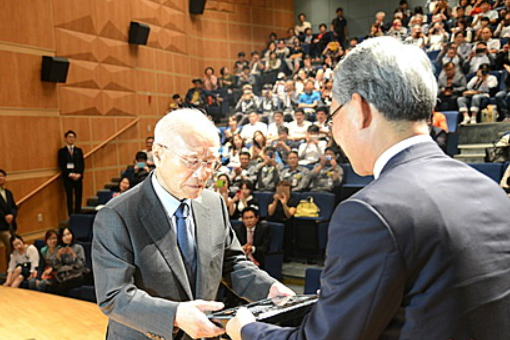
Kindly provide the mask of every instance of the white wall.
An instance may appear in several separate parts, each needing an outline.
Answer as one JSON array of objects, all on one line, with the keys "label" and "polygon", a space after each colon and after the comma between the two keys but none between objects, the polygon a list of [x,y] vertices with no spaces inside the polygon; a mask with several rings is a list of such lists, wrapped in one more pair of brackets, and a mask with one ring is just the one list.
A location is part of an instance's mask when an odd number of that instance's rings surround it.
[{"label": "white wall", "polygon": [[[322,23],[330,24],[332,19],[336,17],[335,8],[342,7],[344,11],[344,15],[348,21],[349,37],[355,36],[360,37],[368,34],[370,26],[373,22],[375,13],[379,11],[384,11],[387,15],[387,19],[392,17],[393,12],[398,6],[400,0],[295,0],[295,5],[296,23],[298,13],[305,13],[308,21],[312,22],[314,34],[318,31],[318,25]],[[426,0],[408,0],[411,10],[416,6],[425,7]]]}]

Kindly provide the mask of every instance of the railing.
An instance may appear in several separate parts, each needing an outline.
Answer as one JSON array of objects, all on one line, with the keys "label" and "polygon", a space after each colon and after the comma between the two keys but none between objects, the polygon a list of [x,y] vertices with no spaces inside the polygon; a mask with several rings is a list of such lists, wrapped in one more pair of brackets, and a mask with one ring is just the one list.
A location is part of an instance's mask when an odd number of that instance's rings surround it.
[{"label": "railing", "polygon": [[[86,159],[105,146],[114,139],[139,122],[140,118],[136,118],[124,127],[118,131],[101,143],[88,152],[84,155],[84,159]],[[49,185],[61,176],[60,170],[59,172],[47,180],[39,186],[26,195],[16,202],[18,207],[24,203]]]}]

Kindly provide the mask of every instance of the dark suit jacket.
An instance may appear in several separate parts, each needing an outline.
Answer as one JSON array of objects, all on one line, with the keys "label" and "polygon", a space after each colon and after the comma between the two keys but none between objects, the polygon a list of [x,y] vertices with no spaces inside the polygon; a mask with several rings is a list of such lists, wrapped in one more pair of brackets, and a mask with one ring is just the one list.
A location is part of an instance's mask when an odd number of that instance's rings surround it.
[{"label": "dark suit jacket", "polygon": [[[59,166],[62,172],[62,178],[68,179],[69,173],[77,173],[82,174],[83,179],[84,167],[84,158],[82,149],[74,146],[73,154],[72,156],[69,154],[67,146],[66,146],[58,150],[58,158]],[[74,169],[67,169],[67,163],[74,163]]]},{"label": "dark suit jacket", "polygon": [[153,188],[150,175],[144,182],[125,193],[113,199],[98,213],[94,223],[94,234],[92,246],[92,256],[98,305],[109,318],[108,339],[145,339],[149,338],[173,339],[173,324],[178,303],[195,299],[214,300],[222,278],[240,296],[250,300],[259,300],[267,297],[271,285],[276,281],[247,260],[230,224],[226,205],[220,195],[206,190],[200,198],[192,200],[191,206],[195,223],[195,239],[197,246],[197,272],[194,292],[178,247],[176,237],[166,213]]},{"label": "dark suit jacket", "polygon": [[[255,252],[253,255],[256,260],[261,264],[263,264],[265,255],[269,252],[271,243],[271,231],[269,226],[265,223],[258,223],[256,227],[254,235],[253,246],[255,246]],[[237,237],[241,245],[247,244],[247,228],[242,224],[234,227]]]},{"label": "dark suit jacket", "polygon": [[466,165],[447,157],[433,142],[415,145],[399,153],[388,162],[379,178],[337,207],[330,223],[326,262],[322,276],[320,299],[299,328],[280,328],[259,323],[250,324],[242,328],[243,339],[442,339],[508,339],[510,335],[510,226],[509,218],[510,201],[496,183]]},{"label": "dark suit jacket", "polygon": [[5,189],[7,201],[6,203],[0,195],[0,231],[9,230],[9,226],[5,220],[5,216],[11,214],[15,217],[12,222],[12,227],[14,231],[17,229],[16,223],[17,209],[13,196],[12,191]]}]

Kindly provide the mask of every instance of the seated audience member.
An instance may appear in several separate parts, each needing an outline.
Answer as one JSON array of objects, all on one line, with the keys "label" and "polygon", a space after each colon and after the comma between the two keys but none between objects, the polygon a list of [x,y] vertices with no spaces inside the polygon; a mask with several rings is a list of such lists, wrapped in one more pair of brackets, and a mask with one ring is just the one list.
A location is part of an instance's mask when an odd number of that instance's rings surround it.
[{"label": "seated audience member", "polygon": [[218,86],[220,89],[224,89],[229,95],[233,95],[233,89],[235,88],[236,84],[236,77],[232,74],[230,72],[229,68],[225,66],[220,69],[220,74],[221,76],[218,80],[219,83]]},{"label": "seated audience member", "polygon": [[241,128],[239,126],[236,116],[230,116],[228,119],[228,126],[225,130],[224,132],[225,136],[225,142],[231,142],[232,138],[235,134],[239,134],[241,132]]},{"label": "seated audience member", "polygon": [[497,78],[489,73],[491,67],[487,64],[481,64],[476,76],[471,79],[467,85],[467,90],[463,92],[463,96],[458,98],[459,113],[462,113],[464,117],[462,125],[471,124],[476,124],[477,114],[481,108],[483,99],[487,99],[490,97],[490,93],[496,90],[498,85],[498,81]]},{"label": "seated audience member", "polygon": [[312,42],[310,54],[312,58],[312,59],[316,59],[324,49],[327,45],[328,43],[334,39],[334,35],[332,31],[328,31],[328,28],[326,24],[323,23],[319,25],[319,32],[315,37]]},{"label": "seated audience member", "polygon": [[491,24],[495,25],[497,23],[498,17],[498,13],[495,11],[490,9],[490,5],[489,1],[484,0],[480,2],[477,1],[477,4],[479,4],[480,11],[478,14],[474,15],[473,20],[472,26],[476,29],[478,29],[480,24],[480,20],[483,18],[488,18]]},{"label": "seated audience member", "polygon": [[392,27],[388,30],[387,35],[391,36],[401,41],[405,41],[408,35],[408,31],[407,30],[403,25],[401,19],[396,18],[393,21]]},{"label": "seated audience member", "polygon": [[287,126],[289,130],[289,139],[293,141],[304,141],[306,138],[307,131],[309,127],[313,124],[306,120],[305,121],[306,116],[302,109],[295,110],[294,116],[295,120],[289,123]]},{"label": "seated audience member", "polygon": [[306,21],[306,16],[304,13],[300,13],[298,16],[298,23],[295,27],[294,30],[297,36],[298,35],[304,35],[305,30],[308,28],[312,28],[312,26],[310,22]]},{"label": "seated audience member", "polygon": [[276,52],[271,52],[269,55],[269,59],[267,59],[264,66],[263,77],[263,83],[273,83],[276,81],[277,75],[282,65],[281,63],[281,59],[278,58]]},{"label": "seated audience member", "polygon": [[289,70],[291,71],[293,70],[292,63],[292,62],[289,57],[290,57],[291,51],[289,47],[287,47],[284,40],[278,40],[277,45],[275,52],[278,58],[286,63]]},{"label": "seated audience member", "polygon": [[448,43],[449,44],[445,44],[443,48],[436,58],[436,63],[440,69],[443,69],[445,64],[450,62],[454,64],[455,68],[459,69],[459,71],[462,67],[464,61],[463,60],[457,53],[457,49],[455,45],[454,44]]},{"label": "seated audience member", "polygon": [[463,32],[458,32],[454,34],[453,40],[455,43],[457,47],[457,54],[461,57],[464,62],[468,59],[470,54],[472,51],[473,47],[466,39],[463,34]]},{"label": "seated audience member", "polygon": [[18,288],[25,280],[27,282],[32,278],[36,277],[39,263],[39,253],[37,249],[34,245],[27,245],[23,240],[21,236],[15,234],[10,239],[10,246],[13,250],[10,256],[10,260],[8,265],[6,282],[2,285],[6,287]]},{"label": "seated audience member", "polygon": [[255,131],[252,141],[253,141],[249,151],[250,152],[252,161],[259,163],[259,162],[263,161],[264,154],[264,150],[267,144],[267,141],[265,136],[259,131]]},{"label": "seated audience member", "polygon": [[259,121],[260,117],[258,113],[254,112],[250,112],[248,116],[249,123],[243,126],[240,136],[244,139],[246,144],[248,145],[252,144],[253,138],[256,131],[260,131],[264,136],[267,135],[267,125]]},{"label": "seated audience member", "polygon": [[78,287],[82,285],[84,281],[84,274],[88,271],[85,265],[85,253],[83,247],[75,242],[74,234],[69,228],[65,227],[59,230],[59,245],[62,247],[57,251],[56,258],[56,293],[60,295],[66,295],[70,289]]},{"label": "seated audience member", "polygon": [[504,172],[503,176],[500,182],[500,186],[509,194],[510,197],[510,165],[509,165]]},{"label": "seated audience member", "polygon": [[510,39],[509,39],[506,44],[504,44],[501,50],[497,53],[495,61],[495,68],[499,70],[502,69],[506,69],[505,65],[510,65]]},{"label": "seated audience member", "polygon": [[265,256],[269,252],[271,243],[271,231],[269,226],[265,223],[261,223],[258,210],[252,207],[245,207],[242,212],[242,224],[235,227],[235,232],[244,252],[249,260],[253,262],[255,265],[260,266],[264,264]]},{"label": "seated audience member", "polygon": [[503,20],[501,20],[496,29],[494,32],[494,36],[498,37],[499,38],[510,38],[510,13],[507,12],[505,15]]},{"label": "seated audience member", "polygon": [[462,72],[451,62],[447,62],[444,66],[438,78],[438,97],[439,101],[438,106],[443,110],[457,110],[457,100],[463,93],[466,89],[466,79]]},{"label": "seated audience member", "polygon": [[282,162],[285,164],[287,163],[287,158],[290,151],[291,151],[294,144],[291,140],[288,139],[288,128],[284,126],[281,126],[278,131],[278,139],[273,141],[271,145],[275,148]]},{"label": "seated audience member", "polygon": [[291,219],[294,216],[298,202],[297,200],[291,197],[291,183],[285,180],[281,180],[277,185],[275,194],[274,194],[271,202],[268,207],[268,220],[272,222],[285,223]]},{"label": "seated audience member", "polygon": [[298,164],[299,158],[297,151],[291,151],[287,157],[287,163],[288,167],[285,168],[280,171],[280,179],[283,181],[287,181],[291,184],[292,192],[299,192],[306,191],[308,187],[309,181],[309,176],[310,170],[307,168]]},{"label": "seated audience member", "polygon": [[134,168],[134,173],[132,183],[133,181],[133,186],[135,186],[143,181],[149,174],[151,170],[151,168],[147,163],[147,154],[144,152],[138,152],[135,157]]},{"label": "seated audience member", "polygon": [[476,73],[482,64],[487,64],[489,65],[494,64],[494,58],[489,53],[486,44],[482,42],[476,43],[476,49],[472,50],[468,57],[464,62],[464,68],[467,74]]},{"label": "seated audience member", "polygon": [[480,24],[478,28],[474,29],[474,36],[473,41],[478,41],[482,40],[482,32],[484,28],[488,28],[490,24],[490,20],[489,19],[484,17],[485,18],[480,19]]},{"label": "seated audience member", "polygon": [[168,111],[170,112],[175,110],[184,106],[184,104],[183,100],[180,95],[176,93],[172,96],[172,100],[169,104],[168,107]]},{"label": "seated audience member", "polygon": [[492,30],[490,27],[486,27],[481,30],[481,42],[485,43],[490,54],[494,57],[501,47],[501,44],[499,39],[493,39],[492,37],[493,35]]},{"label": "seated audience member", "polygon": [[284,127],[287,125],[284,121],[284,117],[283,112],[279,111],[275,111],[273,114],[273,123],[270,123],[268,127],[267,134],[267,142],[270,143],[274,141],[278,140],[279,136],[279,132],[278,132],[280,127]]},{"label": "seated audience member", "polygon": [[331,133],[330,128],[327,122],[328,116],[328,111],[329,111],[327,107],[321,107],[316,110],[316,116],[317,120],[313,124],[319,127],[319,133],[321,138],[329,138],[331,137]]},{"label": "seated audience member", "polygon": [[280,105],[279,99],[272,91],[272,84],[265,84],[262,91],[262,95],[259,104],[259,109],[262,113],[261,114],[261,120],[267,124],[269,121],[269,119],[275,111],[279,109]]},{"label": "seated audience member", "polygon": [[230,142],[228,142],[224,145],[222,153],[222,157],[228,159],[227,166],[231,168],[240,166],[240,161],[239,156],[241,152],[245,149],[245,144],[243,139],[240,134],[234,134]]},{"label": "seated audience member", "polygon": [[229,211],[232,204],[233,203],[231,198],[230,197],[230,178],[227,174],[223,173],[222,173],[215,177],[217,178],[215,179],[213,186],[213,190],[221,195],[223,198],[227,207],[227,211],[228,209]]},{"label": "seated audience member", "polygon": [[260,99],[252,92],[252,85],[243,85],[243,94],[239,100],[235,108],[235,112],[236,112],[235,116],[241,126],[247,123],[247,117],[250,112],[256,112],[259,108]]},{"label": "seated audience member", "polygon": [[131,181],[126,177],[122,177],[120,181],[116,192],[114,193],[113,193],[112,197],[116,197],[126,192],[131,186]]},{"label": "seated audience member", "polygon": [[417,25],[413,26],[411,31],[411,35],[409,36],[405,39],[405,43],[417,46],[421,48],[425,48],[427,44],[427,37],[423,32],[421,26]]},{"label": "seated audience member", "polygon": [[428,46],[427,51],[434,51],[441,50],[444,43],[448,41],[448,34],[445,30],[443,24],[439,22],[435,22],[429,31],[428,38]]},{"label": "seated audience member", "polygon": [[241,184],[248,181],[252,183],[256,182],[257,169],[256,164],[251,164],[251,156],[249,152],[245,151],[241,151],[239,154],[239,159],[240,165],[233,168],[230,177],[232,181],[231,188],[231,192],[236,192],[241,189]]},{"label": "seated audience member", "polygon": [[299,96],[298,103],[298,108],[302,109],[309,117],[312,116],[315,118],[315,110],[318,106],[321,100],[321,96],[319,92],[315,91],[315,84],[312,79],[308,79],[305,84],[304,92]]},{"label": "seated audience member", "polygon": [[[285,92],[279,96],[282,103],[282,107],[284,111],[285,115],[285,121],[289,122],[293,120],[291,115],[297,107],[298,103],[298,99],[300,94],[296,91],[295,84],[294,80],[290,79],[285,82]],[[287,118],[290,117],[290,119]]]},{"label": "seated audience member", "polygon": [[5,249],[5,262],[8,262],[12,251],[11,246],[10,238],[12,237],[11,233],[16,231],[17,227],[16,223],[17,209],[14,198],[12,192],[5,187],[6,180],[7,174],[4,170],[0,169],[0,242],[2,242]]},{"label": "seated audience member", "polygon": [[257,83],[258,76],[250,73],[250,67],[246,66],[244,67],[243,68],[242,72],[238,77],[238,86],[244,90],[244,87],[248,85],[249,86],[251,86],[251,90],[254,86],[257,91],[258,88],[256,87]]},{"label": "seated audience member", "polygon": [[329,147],[325,150],[325,154],[321,157],[320,161],[312,170],[309,175],[310,180],[309,191],[314,192],[332,192],[334,187],[341,184],[343,177],[343,169],[336,163],[337,156],[335,150]]},{"label": "seated audience member", "polygon": [[243,67],[245,67],[249,65],[249,61],[247,59],[246,61],[246,56],[245,52],[242,52],[242,51],[238,53],[238,61],[237,59],[234,65],[234,71],[236,75],[239,75],[242,71]]},{"label": "seated audience member", "polygon": [[194,87],[188,90],[185,99],[185,103],[189,106],[199,108],[205,108],[207,103],[206,93],[203,88],[203,82],[201,78],[197,78],[192,81]]},{"label": "seated audience member", "polygon": [[248,181],[243,181],[240,186],[240,188],[237,192],[232,199],[232,204],[229,211],[230,218],[235,220],[240,219],[242,211],[247,207],[252,207],[258,210],[259,208],[259,204],[256,198],[252,194],[253,190],[253,186],[252,182]]},{"label": "seated audience member", "polygon": [[311,165],[317,163],[323,154],[327,144],[326,140],[320,140],[319,127],[315,125],[311,125],[307,131],[306,141],[300,145],[298,150],[299,158],[299,165]]},{"label": "seated audience member", "polygon": [[503,118],[503,121],[508,122],[510,121],[510,113],[508,107],[508,103],[510,99],[510,64],[503,64],[506,71],[505,78],[504,77],[505,89],[498,92],[495,97],[500,118]]},{"label": "seated audience member", "polygon": [[[252,53],[251,51],[251,58],[252,58],[249,64],[248,71],[248,73],[254,80],[260,77],[265,67],[264,62],[260,59],[260,55],[257,51],[253,51]],[[253,82],[252,85],[254,84]]]},{"label": "seated audience member", "polygon": [[304,53],[303,47],[301,45],[301,40],[296,38],[293,42],[293,44],[291,49],[291,53],[288,59],[289,61],[288,65],[292,66],[294,67],[289,70],[293,73],[291,74],[296,74],[298,71],[301,65],[303,59]]},{"label": "seated audience member", "polygon": [[332,79],[325,79],[323,82],[321,93],[321,97],[322,103],[325,106],[331,106],[333,97],[333,93],[332,90],[333,84]]},{"label": "seated audience member", "polygon": [[151,167],[155,166],[155,165],[152,152],[152,148],[154,140],[154,137],[150,136],[148,137],[147,137],[145,142],[146,144],[146,148],[142,150],[141,151],[146,153],[147,157],[147,165]]},{"label": "seated audience member", "polygon": [[41,248],[40,253],[40,261],[36,277],[30,279],[29,284],[30,289],[37,290],[43,292],[52,292],[56,282],[56,270],[57,260],[56,256],[60,247],[58,244],[58,235],[55,230],[49,229],[45,235],[45,241],[46,245]]},{"label": "seated audience member", "polygon": [[274,147],[269,146],[264,149],[263,161],[257,165],[257,176],[256,187],[257,191],[275,191],[276,184],[279,180],[279,173],[277,165],[278,165],[276,158],[277,157],[276,150]]},{"label": "seated audience member", "polygon": [[204,71],[204,75],[203,79],[204,89],[209,92],[214,91],[218,89],[218,79],[214,74],[215,70],[211,67],[206,67]]}]

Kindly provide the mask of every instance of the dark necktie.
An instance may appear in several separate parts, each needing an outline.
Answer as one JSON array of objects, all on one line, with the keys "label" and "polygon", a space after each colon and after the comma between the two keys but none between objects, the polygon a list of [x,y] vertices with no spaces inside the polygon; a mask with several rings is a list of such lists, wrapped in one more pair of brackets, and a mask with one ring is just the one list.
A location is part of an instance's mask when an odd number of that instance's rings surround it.
[{"label": "dark necktie", "polygon": [[194,277],[196,271],[196,260],[195,247],[190,232],[187,227],[186,220],[189,214],[189,206],[185,203],[181,203],[175,213],[176,220],[177,234],[177,242],[184,260],[186,264],[191,271]]}]

